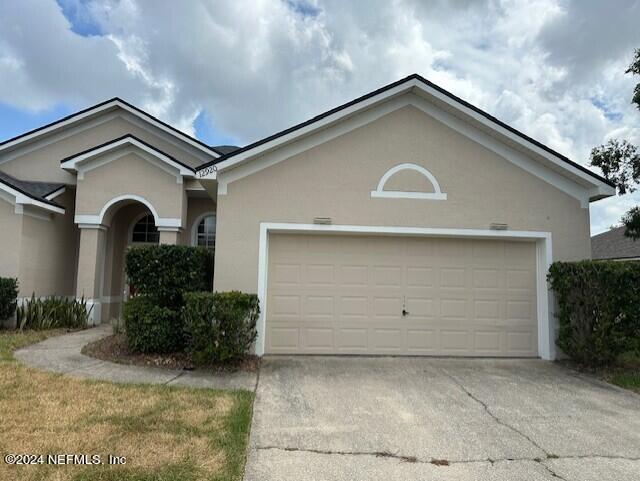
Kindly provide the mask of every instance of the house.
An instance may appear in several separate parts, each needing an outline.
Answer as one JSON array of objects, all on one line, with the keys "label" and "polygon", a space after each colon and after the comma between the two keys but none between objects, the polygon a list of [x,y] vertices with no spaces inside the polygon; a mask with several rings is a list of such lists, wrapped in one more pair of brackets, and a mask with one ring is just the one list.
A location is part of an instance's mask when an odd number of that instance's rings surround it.
[{"label": "house", "polygon": [[634,240],[624,235],[626,229],[623,225],[622,227],[613,228],[603,233],[596,235],[591,238],[591,246],[592,258],[596,260],[640,260],[640,240]]},{"label": "house", "polygon": [[120,99],[112,99],[0,144],[2,251],[0,275],[19,277],[21,296],[58,294],[88,298],[96,324],[118,316],[127,290],[122,260],[127,245],[165,243],[215,247],[214,289],[258,292],[262,307],[256,353],[370,354],[535,357],[553,360],[555,330],[546,276],[551,261],[585,259],[591,257],[589,203],[615,194],[612,183],[419,76],[412,75],[243,148],[207,146]]}]

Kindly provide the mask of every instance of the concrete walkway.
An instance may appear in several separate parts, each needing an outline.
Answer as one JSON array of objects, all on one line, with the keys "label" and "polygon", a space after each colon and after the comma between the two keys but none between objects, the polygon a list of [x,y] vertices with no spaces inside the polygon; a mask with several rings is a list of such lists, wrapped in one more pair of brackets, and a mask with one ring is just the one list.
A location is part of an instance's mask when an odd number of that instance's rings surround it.
[{"label": "concrete walkway", "polygon": [[216,373],[204,370],[188,371],[118,364],[86,356],[81,353],[81,349],[87,344],[111,334],[111,326],[107,324],[85,330],[50,338],[42,342],[28,346],[15,352],[14,357],[27,366],[58,373],[62,373],[77,378],[100,380],[121,383],[145,383],[198,388],[255,390],[257,382],[257,373],[240,372],[234,373]]}]

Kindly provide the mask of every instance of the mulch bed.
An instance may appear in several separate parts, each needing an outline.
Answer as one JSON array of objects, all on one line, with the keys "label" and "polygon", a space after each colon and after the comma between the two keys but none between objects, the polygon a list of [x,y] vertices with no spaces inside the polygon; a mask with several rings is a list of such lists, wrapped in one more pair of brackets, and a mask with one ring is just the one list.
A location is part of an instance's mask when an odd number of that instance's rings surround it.
[{"label": "mulch bed", "polygon": [[260,365],[260,357],[248,354],[245,358],[228,363],[215,364],[204,366],[196,366],[187,352],[180,352],[161,354],[143,354],[131,352],[128,347],[125,336],[121,334],[115,334],[83,346],[82,354],[102,360],[122,364],[164,368],[178,370],[203,370],[219,372],[229,372],[242,371],[253,372],[257,371]]}]

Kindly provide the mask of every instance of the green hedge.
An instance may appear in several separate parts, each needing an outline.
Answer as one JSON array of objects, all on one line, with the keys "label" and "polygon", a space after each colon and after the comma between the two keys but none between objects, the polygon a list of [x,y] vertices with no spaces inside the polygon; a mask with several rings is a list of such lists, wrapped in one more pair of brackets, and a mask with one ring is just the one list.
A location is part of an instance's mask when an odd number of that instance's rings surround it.
[{"label": "green hedge", "polygon": [[184,304],[184,293],[192,291],[212,290],[213,256],[212,252],[204,248],[174,245],[155,245],[153,246],[134,246],[128,249],[126,255],[125,268],[129,283],[134,288],[135,294],[125,305],[123,313],[125,332],[130,349],[137,352],[150,353],[157,353],[177,351],[184,348],[183,325],[181,311]]},{"label": "green hedge", "polygon": [[183,293],[194,291],[204,291],[212,289],[212,277],[213,255],[210,251],[204,248],[175,245],[155,245],[153,246],[134,246],[129,248],[126,255],[126,272],[130,285],[134,287],[136,295],[142,295],[155,299],[159,305],[176,309],[182,308],[183,302]]},{"label": "green hedge", "polygon": [[0,277],[0,321],[8,319],[12,317],[16,309],[18,290],[18,283],[17,279]]},{"label": "green hedge", "polygon": [[137,296],[127,301],[124,306],[123,313],[127,342],[130,349],[135,352],[146,353],[166,353],[179,351],[184,348],[184,341],[182,323],[178,312],[170,308],[158,305],[154,300],[146,296]]},{"label": "green hedge", "polygon": [[183,315],[188,348],[192,355],[195,362],[199,364],[207,364],[217,362],[223,362],[241,358],[247,354],[257,335],[256,324],[259,314],[259,303],[256,295],[234,291],[230,292],[204,293],[186,293],[186,304],[183,310]]},{"label": "green hedge", "polygon": [[613,363],[622,352],[640,349],[640,262],[588,261],[579,262],[556,262],[551,266],[548,277],[558,304],[557,315],[559,322],[559,331],[557,345],[572,359],[585,364],[596,365]]}]

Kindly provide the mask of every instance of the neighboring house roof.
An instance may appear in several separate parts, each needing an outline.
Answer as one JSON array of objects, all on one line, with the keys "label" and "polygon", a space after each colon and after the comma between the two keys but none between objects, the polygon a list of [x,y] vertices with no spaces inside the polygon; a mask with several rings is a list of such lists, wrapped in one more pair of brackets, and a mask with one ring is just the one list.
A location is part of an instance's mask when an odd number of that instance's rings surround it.
[{"label": "neighboring house roof", "polygon": [[61,160],[61,168],[72,170],[77,170],[78,166],[86,162],[95,157],[126,146],[134,146],[152,155],[157,159],[169,165],[178,171],[182,175],[191,177],[195,172],[193,168],[154,146],[131,134],[125,135],[111,140],[68,157]]},{"label": "neighboring house roof", "polygon": [[218,150],[162,121],[148,113],[117,97],[110,99],[30,131],[4,141],[0,143],[0,153],[13,147],[21,143],[50,133],[56,130],[63,128],[99,114],[103,112],[112,110],[119,107],[125,110],[133,115],[206,153],[216,158],[222,155]]},{"label": "neighboring house roof", "polygon": [[640,258],[640,240],[635,241],[630,238],[624,235],[626,227],[622,227],[614,228],[608,231],[592,237],[591,242],[592,258],[601,260],[608,259],[621,259]]},{"label": "neighboring house roof", "polygon": [[51,200],[55,196],[64,190],[66,184],[45,182],[27,181],[18,179],[4,172],[0,171],[0,189],[16,197],[16,202],[20,204],[29,204],[59,213],[64,213],[64,208]]},{"label": "neighboring house roof", "polygon": [[561,167],[584,178],[585,176],[605,188],[606,192],[601,192],[593,196],[594,199],[613,195],[614,184],[610,181],[512,127],[417,74],[413,74],[337,107],[296,125],[226,154],[220,158],[197,167],[196,171],[200,171],[215,164],[218,172],[236,165],[251,157],[277,146],[308,134],[357,111],[371,106],[376,101],[381,101],[392,95],[398,95],[416,89],[457,109],[459,114],[466,114],[469,120],[474,120],[490,127],[500,135],[510,134],[510,138],[538,154],[542,153],[547,158],[551,157],[558,160]]},{"label": "neighboring house roof", "polygon": [[238,150],[242,148],[238,146],[228,145],[220,145],[218,146],[212,146],[212,148],[224,155],[226,155]]}]

